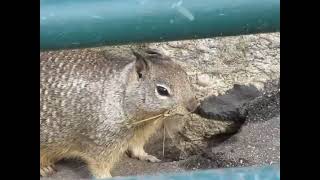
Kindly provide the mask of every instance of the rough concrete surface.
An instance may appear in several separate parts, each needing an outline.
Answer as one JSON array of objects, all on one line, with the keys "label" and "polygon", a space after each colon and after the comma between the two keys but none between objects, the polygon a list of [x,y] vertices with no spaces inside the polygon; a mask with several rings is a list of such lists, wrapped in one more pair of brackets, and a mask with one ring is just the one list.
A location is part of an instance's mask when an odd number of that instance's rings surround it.
[{"label": "rough concrete surface", "polygon": [[[263,95],[246,104],[246,122],[240,126],[232,121],[205,118],[195,114],[181,119],[181,128],[178,133],[166,137],[163,158],[163,135],[161,131],[146,145],[146,151],[160,158],[162,162],[156,163],[143,162],[124,156],[112,172],[112,176],[122,176],[148,174],[167,172],[178,172],[188,170],[256,165],[280,163],[280,84],[276,83],[280,78],[280,33],[272,33],[268,34],[261,34],[231,37],[225,37],[205,39],[145,44],[143,45],[156,49],[169,56],[183,67],[187,72],[193,84],[197,97],[201,100],[213,95],[223,95],[236,84],[245,85],[251,84],[263,92]],[[85,164],[75,160],[68,160],[59,163],[56,167],[58,171],[52,177],[39,179],[78,179],[90,177]],[[128,46],[107,47],[95,48],[97,50],[104,50],[108,52],[119,52],[123,55],[129,55]]]}]

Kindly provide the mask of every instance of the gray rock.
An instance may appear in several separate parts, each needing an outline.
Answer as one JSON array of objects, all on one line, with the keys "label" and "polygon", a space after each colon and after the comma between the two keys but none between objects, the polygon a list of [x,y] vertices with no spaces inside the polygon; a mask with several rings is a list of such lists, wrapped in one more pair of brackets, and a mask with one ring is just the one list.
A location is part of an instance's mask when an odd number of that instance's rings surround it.
[{"label": "gray rock", "polygon": [[205,99],[201,104],[199,108],[198,113],[204,117],[211,119],[220,120],[228,120],[238,122],[243,122],[246,118],[244,114],[239,111],[245,103],[247,103],[258,97],[261,94],[257,88],[251,85],[249,86],[235,84],[233,89],[227,91],[226,94],[218,96],[213,95]]}]

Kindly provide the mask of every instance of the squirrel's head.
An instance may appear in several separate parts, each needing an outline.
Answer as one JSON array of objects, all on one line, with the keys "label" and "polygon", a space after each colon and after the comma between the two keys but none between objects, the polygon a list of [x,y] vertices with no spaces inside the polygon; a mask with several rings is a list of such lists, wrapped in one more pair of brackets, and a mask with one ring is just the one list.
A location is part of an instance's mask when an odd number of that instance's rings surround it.
[{"label": "squirrel's head", "polygon": [[126,101],[127,107],[134,111],[136,115],[155,115],[163,113],[166,111],[178,108],[182,114],[181,110],[185,110],[185,113],[195,111],[198,105],[197,101],[192,90],[191,84],[185,71],[177,64],[172,61],[169,57],[165,56],[154,50],[147,49],[149,50],[136,51],[132,51],[136,59],[134,62],[134,67],[131,74],[130,81],[131,81],[126,94]]}]

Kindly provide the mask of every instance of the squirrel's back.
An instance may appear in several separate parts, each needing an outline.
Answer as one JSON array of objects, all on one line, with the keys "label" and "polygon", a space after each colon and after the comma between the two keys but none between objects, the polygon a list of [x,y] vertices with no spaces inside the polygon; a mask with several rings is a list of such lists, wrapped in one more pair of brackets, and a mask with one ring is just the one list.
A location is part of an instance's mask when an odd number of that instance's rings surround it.
[{"label": "squirrel's back", "polygon": [[[107,109],[108,103],[116,111],[120,112],[121,107],[114,102],[120,99],[122,89],[117,88],[122,82],[117,81],[115,78],[128,61],[124,60],[122,61],[112,62],[104,57],[103,52],[99,52],[88,49],[78,49],[76,50],[70,50],[43,52],[40,53],[40,123],[41,133],[40,131],[41,144],[70,140],[82,133],[89,135],[90,131],[93,134],[99,125],[99,120],[104,119],[110,119],[105,116],[113,116],[112,112],[107,113],[103,113],[103,108]],[[115,128],[110,122],[110,129]]]}]

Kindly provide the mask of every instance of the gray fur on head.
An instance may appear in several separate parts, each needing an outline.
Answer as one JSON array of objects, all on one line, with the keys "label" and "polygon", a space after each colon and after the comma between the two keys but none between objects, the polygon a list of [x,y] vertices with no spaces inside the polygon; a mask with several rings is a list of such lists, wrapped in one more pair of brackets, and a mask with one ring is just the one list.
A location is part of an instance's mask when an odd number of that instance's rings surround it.
[{"label": "gray fur on head", "polygon": [[[135,114],[136,119],[140,119],[147,114],[151,115],[163,113],[164,111],[175,108],[177,106],[187,106],[189,102],[193,98],[193,94],[188,77],[184,70],[178,65],[173,62],[169,57],[165,56],[154,50],[149,49],[142,51],[132,51],[136,58],[134,62],[135,64],[135,70],[131,75],[135,78],[132,78],[127,87],[126,94],[126,106],[125,110],[128,110],[128,114]],[[168,95],[159,94],[158,88],[165,89],[168,93]]]}]

